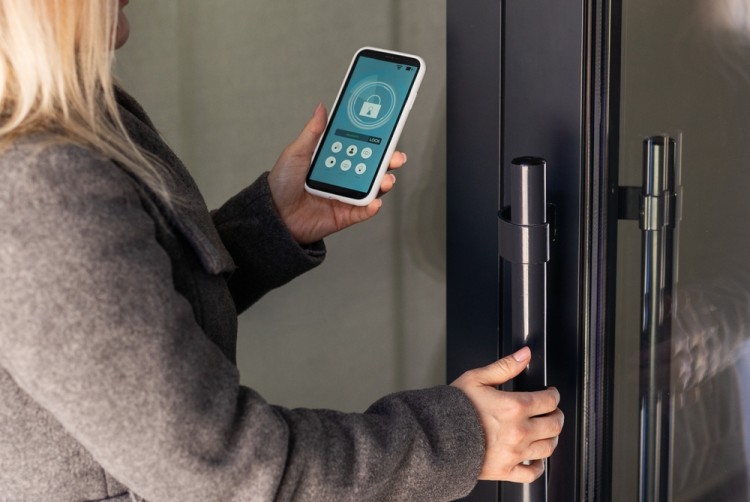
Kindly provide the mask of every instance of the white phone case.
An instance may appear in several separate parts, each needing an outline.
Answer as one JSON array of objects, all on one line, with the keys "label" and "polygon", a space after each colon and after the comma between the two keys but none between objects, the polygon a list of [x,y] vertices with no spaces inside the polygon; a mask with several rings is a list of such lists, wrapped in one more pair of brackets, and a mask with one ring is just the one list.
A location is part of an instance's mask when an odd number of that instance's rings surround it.
[{"label": "white phone case", "polygon": [[[345,87],[360,53],[367,50],[407,57],[418,60],[420,65],[398,121],[391,135],[388,145],[369,192],[364,198],[360,199],[353,198],[312,188],[305,182],[305,190],[314,195],[325,198],[338,200],[352,205],[365,206],[371,203],[378,195],[383,177],[387,171],[392,156],[395,151],[397,144],[412,107],[425,74],[426,66],[424,61],[421,57],[411,54],[371,47],[363,47],[356,52],[345,75],[332,110],[340,112],[340,102],[346,91]],[[331,112],[326,127],[326,133],[322,135],[311,159],[315,159],[321,146],[328,134],[330,124],[335,115]]]}]

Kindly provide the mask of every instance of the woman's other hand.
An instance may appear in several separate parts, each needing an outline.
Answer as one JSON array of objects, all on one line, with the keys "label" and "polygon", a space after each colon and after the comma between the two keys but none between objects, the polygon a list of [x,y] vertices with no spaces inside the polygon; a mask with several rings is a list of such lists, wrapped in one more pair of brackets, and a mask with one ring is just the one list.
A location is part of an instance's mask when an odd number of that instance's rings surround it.
[{"label": "woman's other hand", "polygon": [[554,388],[536,392],[506,392],[498,390],[494,387],[510,380],[522,372],[530,362],[531,352],[525,347],[514,354],[499,360],[485,367],[468,371],[450,384],[464,391],[474,405],[485,433],[486,448],[484,462],[478,479],[528,483],[538,478],[544,471],[543,460],[552,454],[557,445],[564,421],[563,413],[558,407],[560,396],[558,391]]},{"label": "woman's other hand", "polygon": [[[326,110],[322,105],[318,105],[312,117],[296,140],[283,151],[269,175],[268,180],[275,205],[292,236],[301,244],[310,244],[347,227],[371,218],[379,211],[382,202],[379,197],[366,206],[354,206],[337,201],[314,196],[304,190],[304,183],[314,150],[326,126]],[[389,172],[383,179],[380,189],[381,195],[391,190],[395,182],[395,176]],[[406,161],[406,154],[396,151],[391,160],[390,169],[400,168]]]}]

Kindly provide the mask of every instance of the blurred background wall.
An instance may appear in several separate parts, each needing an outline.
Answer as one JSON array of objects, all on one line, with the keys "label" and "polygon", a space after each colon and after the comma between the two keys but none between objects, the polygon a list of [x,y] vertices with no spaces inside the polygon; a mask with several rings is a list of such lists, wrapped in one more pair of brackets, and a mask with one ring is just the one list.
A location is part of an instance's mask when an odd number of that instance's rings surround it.
[{"label": "blurred background wall", "polygon": [[409,163],[398,174],[397,189],[387,196],[378,218],[327,239],[328,257],[322,266],[267,296],[240,317],[238,361],[243,383],[259,391],[268,401],[292,407],[325,407],[357,412],[388,392],[445,383],[445,332],[445,0],[337,0],[289,1],[285,0],[161,0],[157,2],[133,1],[126,9],[131,25],[131,41],[117,53],[117,72],[124,87],[139,99],[174,150],[190,169],[212,209],[271,168],[282,149],[294,139],[320,101],[330,109],[352,56],[359,47],[369,45],[416,53],[427,60],[428,72],[398,148],[408,153]]}]

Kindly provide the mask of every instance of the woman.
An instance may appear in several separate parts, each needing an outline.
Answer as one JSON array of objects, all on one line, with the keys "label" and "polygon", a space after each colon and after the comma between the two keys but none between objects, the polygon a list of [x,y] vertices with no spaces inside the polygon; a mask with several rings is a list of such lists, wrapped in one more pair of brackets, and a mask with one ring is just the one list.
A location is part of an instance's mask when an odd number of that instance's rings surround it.
[{"label": "woman", "polygon": [[[325,112],[320,105],[298,138],[282,153],[274,168],[213,213],[209,213],[189,174],[161,139],[139,105],[111,82],[112,51],[126,42],[129,30],[123,8],[128,0],[0,0],[0,101],[2,105],[0,173],[0,495],[2,501],[62,500],[237,501],[274,500],[450,500],[467,494],[478,478],[527,482],[539,476],[563,426],[556,389],[521,395],[499,392],[493,387],[517,375],[529,362],[528,348],[487,367],[466,373],[451,386],[395,394],[378,401],[363,415],[321,410],[290,410],[269,405],[251,389],[240,386],[234,359],[237,315],[265,293],[320,263],[326,254],[321,238],[377,214],[381,201],[360,209],[309,196],[301,189],[311,153],[325,125]],[[406,157],[397,153],[391,167],[398,168]],[[384,180],[382,192],[390,191],[394,177]]]}]

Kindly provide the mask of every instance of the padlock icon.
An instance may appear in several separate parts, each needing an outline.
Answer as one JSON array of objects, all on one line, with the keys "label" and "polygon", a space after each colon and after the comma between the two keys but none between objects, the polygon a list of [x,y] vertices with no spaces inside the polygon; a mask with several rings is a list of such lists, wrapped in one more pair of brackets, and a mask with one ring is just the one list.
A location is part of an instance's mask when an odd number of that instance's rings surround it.
[{"label": "padlock icon", "polygon": [[361,116],[370,118],[377,119],[381,109],[382,104],[381,99],[377,94],[373,94],[365,100],[360,111]]}]

